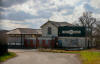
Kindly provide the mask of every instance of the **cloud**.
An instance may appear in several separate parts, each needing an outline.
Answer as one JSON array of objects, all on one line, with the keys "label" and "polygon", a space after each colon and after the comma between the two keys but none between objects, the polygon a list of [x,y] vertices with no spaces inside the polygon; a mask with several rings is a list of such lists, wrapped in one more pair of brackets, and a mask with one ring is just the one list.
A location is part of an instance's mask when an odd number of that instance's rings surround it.
[{"label": "cloud", "polygon": [[61,21],[59,22],[64,21],[65,21],[65,16],[62,15],[68,11],[64,10],[59,12],[54,12],[53,14],[49,19],[53,21],[53,20],[56,21]]},{"label": "cloud", "polygon": [[91,4],[86,3],[84,6],[87,11],[90,11],[94,13],[100,13],[100,9],[99,8],[95,8],[90,5]]},{"label": "cloud", "polygon": [[0,24],[0,28],[4,29],[9,30],[17,28],[28,28],[39,29],[41,25],[43,25],[46,21],[47,23],[48,19],[38,18],[40,19],[34,19],[22,21],[17,21],[5,20],[1,20]]},{"label": "cloud", "polygon": [[25,11],[23,12],[28,13],[32,15],[37,15],[37,9],[34,8],[35,2],[34,4],[33,0],[30,0],[22,4],[16,5],[11,6],[9,9],[12,9],[16,11]]},{"label": "cloud", "polygon": [[[23,21],[29,19],[27,20],[31,19],[29,20],[33,19],[35,19],[39,18],[37,19],[42,18],[48,18],[52,16],[52,13],[49,11],[42,10],[38,11],[38,14],[37,15],[33,15],[29,13],[22,11],[9,10],[5,10],[7,11],[2,12],[0,16],[1,16],[0,19],[4,20],[2,19],[11,20],[15,21],[13,20],[18,21]],[[41,12],[42,12],[42,13],[41,14]]]},{"label": "cloud", "polygon": [[100,10],[100,0],[91,0],[90,3],[91,6],[95,8],[99,8]]},{"label": "cloud", "polygon": [[96,18],[96,19],[100,21],[100,14],[96,13],[91,14],[94,15],[92,16]]},{"label": "cloud", "polygon": [[[72,4],[70,4],[70,3],[74,2],[73,5],[75,5],[77,2],[81,0],[70,0],[70,1],[67,0],[52,0],[51,2],[50,0],[30,0],[22,4],[19,4],[19,5],[15,5],[10,8],[16,10],[16,11],[23,11],[27,13],[29,13],[33,15],[38,15],[38,13],[40,11],[43,12],[43,13],[46,12],[47,13],[47,12],[54,12],[54,11],[59,11],[63,9],[73,9],[74,8],[72,5]],[[67,3],[67,2],[70,2],[70,3]],[[75,1],[75,2],[74,1]],[[69,5],[70,4],[70,5]],[[49,14],[48,15],[49,15]]]},{"label": "cloud", "polygon": [[36,19],[26,20],[25,23],[29,23],[31,27],[29,28],[38,29],[39,29],[41,25],[43,25],[46,21],[47,23],[48,19],[38,18],[40,19]]},{"label": "cloud", "polygon": [[57,6],[64,6],[67,5],[74,6],[81,0],[53,0],[54,4]]},{"label": "cloud", "polygon": [[0,12],[4,12],[4,9],[2,8],[0,8]]},{"label": "cloud", "polygon": [[2,29],[11,30],[9,29],[21,28],[29,28],[30,26],[31,25],[24,24],[17,22],[15,22],[7,20],[3,20],[0,22],[0,26]]},{"label": "cloud", "polygon": [[18,20],[20,21],[23,20],[28,19],[32,19],[33,17],[34,16],[28,13],[23,12],[25,11],[11,11],[6,14],[4,14],[2,13],[1,17],[2,15],[1,19],[12,20],[16,20],[14,21]]},{"label": "cloud", "polygon": [[[69,0],[64,0],[60,1],[62,0],[56,0],[58,1],[54,0],[50,1],[51,0],[44,1],[46,0],[29,0],[25,2],[23,1],[21,1],[25,3],[20,4],[20,3],[16,5],[16,4],[10,7],[8,10],[11,10],[11,11],[12,13],[11,12],[8,16],[11,15],[15,14],[16,17],[16,14],[19,14],[21,12],[19,11],[24,11],[26,15],[27,12],[28,14],[29,16],[29,14],[34,16],[34,18],[41,18],[41,17],[45,18],[49,18],[52,14],[53,12],[62,10],[63,9],[69,9],[73,8],[72,5],[74,5],[79,1],[81,0],[73,0],[67,1]],[[14,11],[12,11],[12,10],[16,10]],[[16,12],[16,13],[14,13],[12,12]],[[4,1],[7,2],[6,0]],[[13,2],[15,2],[14,0]],[[17,2],[19,2],[18,0]],[[23,13],[22,14],[23,16]]]},{"label": "cloud", "polygon": [[0,7],[9,7],[14,5],[21,4],[29,0],[0,0]]},{"label": "cloud", "polygon": [[[62,11],[58,12],[54,12],[53,16],[50,18],[51,20],[60,21],[64,21],[72,23],[76,21],[78,21],[78,19],[82,14],[85,10],[84,6],[85,4],[86,3],[81,3],[83,4],[73,7],[75,8],[70,9],[66,10],[68,9],[63,9]],[[70,12],[70,10],[71,10],[71,11]]]}]

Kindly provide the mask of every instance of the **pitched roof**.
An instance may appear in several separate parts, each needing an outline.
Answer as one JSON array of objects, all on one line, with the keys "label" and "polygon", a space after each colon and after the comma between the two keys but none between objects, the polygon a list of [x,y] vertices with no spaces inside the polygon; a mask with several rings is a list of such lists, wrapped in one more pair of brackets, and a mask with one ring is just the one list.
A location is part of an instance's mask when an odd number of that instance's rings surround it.
[{"label": "pitched roof", "polygon": [[73,25],[67,22],[56,22],[50,21],[51,23],[58,27],[61,26],[71,26]]},{"label": "pitched roof", "polygon": [[40,27],[42,27],[48,23],[49,22],[57,27],[62,26],[73,26],[73,25],[67,22],[57,22],[53,21],[49,21],[47,22]]},{"label": "pitched roof", "polygon": [[25,28],[17,28],[13,30],[12,30],[6,33],[9,34],[42,34],[42,33],[41,29],[37,29]]}]

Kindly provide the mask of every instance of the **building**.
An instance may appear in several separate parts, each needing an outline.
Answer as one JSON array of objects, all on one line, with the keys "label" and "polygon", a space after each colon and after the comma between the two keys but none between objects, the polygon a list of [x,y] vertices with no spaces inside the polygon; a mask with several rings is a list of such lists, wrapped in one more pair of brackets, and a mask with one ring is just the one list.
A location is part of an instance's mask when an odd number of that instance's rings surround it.
[{"label": "building", "polygon": [[89,47],[87,46],[91,46],[91,44],[89,44],[88,39],[86,40],[85,36],[86,36],[85,32],[86,34],[85,27],[77,26],[75,26],[67,22],[61,22],[49,21],[47,22],[41,26],[42,30],[42,38],[57,38],[58,41],[54,42],[58,44],[57,45],[61,46],[59,47],[68,48],[78,48],[83,49]]},{"label": "building", "polygon": [[72,26],[72,24],[65,22],[59,22],[49,21],[47,22],[41,26],[42,30],[42,37],[38,37],[37,39],[32,39],[30,38],[29,40],[29,38],[25,40],[25,46],[26,48],[32,46],[30,47],[37,48],[54,48],[57,46],[55,45],[57,40],[56,37],[60,37],[58,35],[58,27],[63,26]]},{"label": "building", "polygon": [[42,30],[42,37],[57,37],[58,35],[58,27],[61,26],[74,26],[72,24],[65,22],[59,22],[49,21],[47,22],[41,26]]},{"label": "building", "polygon": [[88,36],[86,39],[86,27],[78,26],[76,26],[67,22],[59,22],[51,21],[47,21],[46,23],[41,26],[41,29],[37,29],[25,28],[19,28],[12,30],[8,32],[7,31],[8,37],[8,43],[9,45],[13,45],[18,46],[16,45],[21,45],[21,47],[30,48],[30,47],[33,48],[57,48],[55,47],[60,48],[67,48],[67,49],[69,48],[76,49],[74,48],[83,49],[90,47],[92,47],[93,43],[91,42],[89,42]]},{"label": "building", "polygon": [[25,28],[17,28],[13,30],[12,30],[8,32],[7,31],[8,39],[8,45],[11,45],[9,46],[15,45],[15,46],[19,45],[23,46],[24,44],[24,39],[27,38],[36,38],[41,36],[42,34],[41,29],[37,29]]}]

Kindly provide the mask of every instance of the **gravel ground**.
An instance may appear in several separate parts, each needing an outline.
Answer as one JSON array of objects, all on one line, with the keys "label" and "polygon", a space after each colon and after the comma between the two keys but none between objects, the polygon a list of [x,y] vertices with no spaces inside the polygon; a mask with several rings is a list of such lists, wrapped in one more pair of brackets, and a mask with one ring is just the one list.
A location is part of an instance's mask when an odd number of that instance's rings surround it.
[{"label": "gravel ground", "polygon": [[81,64],[81,63],[78,58],[76,54],[72,54],[58,53],[42,52],[38,52],[37,50],[23,50],[19,49],[21,50],[15,49],[11,49],[8,51],[15,52],[17,55],[17,57],[11,59],[1,64]]}]

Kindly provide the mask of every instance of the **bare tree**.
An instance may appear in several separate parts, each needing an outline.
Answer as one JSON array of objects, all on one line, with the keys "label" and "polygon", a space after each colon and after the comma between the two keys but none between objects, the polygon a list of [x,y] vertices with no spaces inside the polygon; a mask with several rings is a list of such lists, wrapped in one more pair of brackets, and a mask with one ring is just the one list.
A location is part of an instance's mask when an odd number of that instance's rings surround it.
[{"label": "bare tree", "polygon": [[96,24],[94,34],[95,35],[96,47],[98,49],[100,49],[100,21],[98,21],[94,24]]},{"label": "bare tree", "polygon": [[100,36],[100,21],[98,21],[94,24],[96,24],[95,31],[95,36]]},{"label": "bare tree", "polygon": [[93,37],[93,31],[96,20],[96,18],[92,17],[92,12],[85,12],[82,14],[84,15],[79,18],[79,22],[80,26],[82,26],[86,27],[86,39],[88,37],[92,43]]}]

